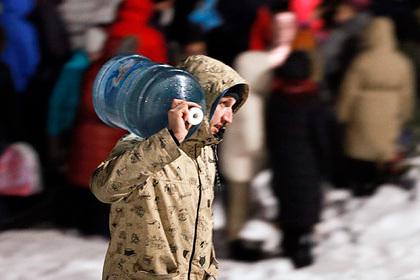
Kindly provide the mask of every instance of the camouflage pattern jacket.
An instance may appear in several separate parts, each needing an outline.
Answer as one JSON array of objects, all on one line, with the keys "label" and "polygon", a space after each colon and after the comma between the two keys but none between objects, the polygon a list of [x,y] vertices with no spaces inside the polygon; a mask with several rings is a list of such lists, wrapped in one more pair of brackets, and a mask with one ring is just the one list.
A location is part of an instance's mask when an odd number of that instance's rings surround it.
[{"label": "camouflage pattern jacket", "polygon": [[132,135],[122,138],[113,149],[109,157],[93,173],[90,187],[97,198],[106,203],[111,203],[110,225],[111,239],[104,265],[103,280],[132,280],[149,279],[182,280],[215,279],[217,271],[217,267],[212,240],[213,221],[212,216],[213,189],[215,176],[215,157],[211,146],[217,144],[218,140],[209,133],[210,112],[221,96],[229,89],[235,87],[242,92],[242,100],[235,111],[243,104],[248,94],[248,85],[234,70],[220,62],[205,56],[193,56],[186,59],[179,67],[188,71],[196,77],[206,94],[207,114],[200,127],[190,138],[178,146],[166,128],[145,140]]}]

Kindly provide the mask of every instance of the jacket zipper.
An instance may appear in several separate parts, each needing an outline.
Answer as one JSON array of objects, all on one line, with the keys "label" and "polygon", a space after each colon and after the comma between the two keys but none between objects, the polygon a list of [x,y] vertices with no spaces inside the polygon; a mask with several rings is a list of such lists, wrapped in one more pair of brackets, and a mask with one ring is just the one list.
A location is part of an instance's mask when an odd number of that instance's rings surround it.
[{"label": "jacket zipper", "polygon": [[[190,260],[189,262],[188,277],[187,279],[190,280],[192,268],[192,264],[194,257],[196,248],[196,244],[198,227],[199,211],[202,197],[202,184],[200,174],[201,170],[196,156],[195,154],[195,160],[194,160],[197,167],[199,186],[198,184],[199,192],[198,204],[197,206],[196,217],[194,233],[193,244]],[[196,147],[195,149],[195,153],[197,153]]]}]

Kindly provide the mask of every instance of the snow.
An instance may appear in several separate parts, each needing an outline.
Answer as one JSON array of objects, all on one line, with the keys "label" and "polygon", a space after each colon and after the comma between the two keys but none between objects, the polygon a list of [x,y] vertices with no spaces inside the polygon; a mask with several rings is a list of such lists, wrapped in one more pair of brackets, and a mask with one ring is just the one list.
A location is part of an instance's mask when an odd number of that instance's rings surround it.
[{"label": "snow", "polygon": [[[315,249],[316,263],[304,269],[295,270],[288,259],[277,258],[251,263],[244,263],[227,260],[220,260],[219,280],[338,280],[396,280],[420,280],[420,199],[414,197],[413,192],[391,185],[383,185],[375,195],[367,199],[356,199],[342,193],[331,193],[329,205],[324,212],[324,220],[317,228],[315,237],[318,243]],[[106,251],[107,241],[98,237],[88,238],[80,236],[74,232],[65,232],[54,229],[32,230],[13,230],[0,233],[0,280],[73,280],[80,279],[89,280],[100,279],[104,256]],[[261,220],[252,220],[243,235],[263,239],[266,250],[273,250],[279,242],[280,233],[276,228]],[[420,190],[417,183],[416,190]],[[220,207],[217,211],[222,211]]]}]

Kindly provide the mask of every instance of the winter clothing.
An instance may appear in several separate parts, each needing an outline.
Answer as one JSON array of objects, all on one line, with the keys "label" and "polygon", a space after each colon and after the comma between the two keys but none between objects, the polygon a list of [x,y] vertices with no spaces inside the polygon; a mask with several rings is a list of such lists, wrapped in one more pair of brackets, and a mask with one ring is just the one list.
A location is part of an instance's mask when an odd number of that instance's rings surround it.
[{"label": "winter clothing", "polygon": [[316,88],[312,82],[301,82],[282,85],[282,92],[274,92],[267,101],[266,121],[267,147],[269,151],[271,168],[273,169],[273,191],[279,200],[280,208],[280,222],[283,227],[311,226],[318,222],[321,208],[321,190],[320,186],[322,174],[321,162],[325,159],[325,151],[327,150],[325,124],[325,109],[320,103]]},{"label": "winter clothing", "polygon": [[[50,68],[43,70],[46,72],[50,71],[54,73],[56,69],[62,66],[69,58],[72,53],[69,36],[65,23],[60,14],[58,8],[60,0],[45,0],[43,1],[38,1],[36,9],[31,17],[39,32],[39,37],[42,60],[43,67],[49,66]],[[50,74],[49,78],[55,81],[56,75]],[[56,65],[57,68],[50,69]]]},{"label": "winter clothing", "polygon": [[9,70],[6,64],[0,62],[0,84],[2,88],[2,99],[5,105],[0,113],[0,155],[6,147],[10,144],[18,140],[21,135],[20,131],[21,127],[20,120],[20,116],[18,104],[18,100],[13,83]]},{"label": "winter clothing", "polygon": [[208,31],[214,28],[218,27],[223,24],[223,21],[216,9],[217,0],[204,0],[202,4],[192,12],[189,16],[189,20],[193,23],[198,25],[202,27],[204,31]]},{"label": "winter clothing", "polygon": [[6,44],[5,48],[0,54],[0,60],[8,65],[17,92],[22,93],[26,88],[30,79],[36,71],[40,58],[38,39],[36,31],[34,28],[25,18],[33,9],[36,1],[30,0],[24,0],[20,1],[10,0],[4,0],[2,3],[2,10],[0,14],[0,26],[5,30]]},{"label": "winter clothing", "polygon": [[69,38],[66,27],[58,10],[59,0],[45,0],[41,1],[37,1],[36,9],[30,14],[31,20],[36,27],[39,35],[39,43],[41,59],[40,63],[26,91],[23,101],[23,109],[22,113],[25,120],[24,126],[25,140],[31,143],[40,154],[42,160],[46,159],[50,148],[47,144],[47,129],[46,125],[48,116],[48,110],[49,100],[55,84],[64,65],[70,58],[72,53]]},{"label": "winter clothing", "polygon": [[258,9],[257,13],[256,18],[251,27],[249,39],[249,48],[252,50],[265,50],[271,45],[272,41],[272,13],[268,6],[263,6]]},{"label": "winter clothing", "polygon": [[49,102],[49,112],[47,122],[47,131],[50,136],[58,136],[64,132],[69,131],[73,126],[79,103],[85,74],[91,63],[89,58],[89,54],[98,54],[102,49],[107,35],[101,28],[91,28],[85,32],[85,50],[79,50],[75,52],[70,60],[65,64],[53,89]]},{"label": "winter clothing", "polygon": [[[233,65],[233,61],[238,54],[247,50],[247,44],[252,23],[254,21],[256,10],[261,4],[259,0],[219,0],[217,4],[217,9],[223,21],[224,24],[207,32],[206,38],[208,54],[213,57],[220,60],[229,65]],[[235,37],[231,35],[235,33]]]},{"label": "winter clothing", "polygon": [[153,3],[149,0],[137,1],[139,0],[125,0],[118,11],[117,21],[110,27],[109,32],[108,52],[115,52],[116,48],[116,45],[120,45],[122,40],[129,38],[134,39],[133,49],[127,52],[140,54],[145,56],[156,62],[166,63],[167,61],[166,45],[163,35],[157,30],[148,24],[153,12]]},{"label": "winter clothing", "polygon": [[[310,228],[319,221],[321,208],[321,180],[325,168],[324,164],[328,154],[328,144],[326,130],[326,110],[319,98],[319,89],[316,83],[308,79],[311,71],[306,71],[310,66],[310,60],[305,52],[293,52],[283,66],[276,69],[273,91],[266,102],[266,141],[273,177],[272,188],[279,201],[280,209],[280,215],[279,219],[282,229],[286,231],[298,228]],[[304,70],[306,78],[292,68]],[[288,73],[287,79],[283,78],[282,73]],[[296,76],[291,75],[296,72]]]},{"label": "winter clothing", "polygon": [[65,131],[73,127],[75,116],[77,111],[77,107],[79,103],[81,88],[84,74],[90,64],[90,62],[85,52],[79,51],[74,54],[72,58],[64,67],[50,97],[49,111],[47,123],[48,134],[52,136],[58,136]]},{"label": "winter clothing", "polygon": [[346,124],[344,147],[346,155],[354,159],[377,162],[387,162],[396,157],[398,149],[398,141],[403,125],[412,115],[414,104],[414,72],[410,61],[400,52],[396,48],[392,22],[384,18],[378,18],[373,21],[366,30],[365,36],[368,49],[356,57],[345,77],[337,103],[337,113],[339,121]]},{"label": "winter clothing", "polygon": [[324,72],[326,82],[330,97],[334,98],[338,95],[339,87],[342,82],[343,77],[353,59],[361,49],[360,38],[361,33],[365,26],[370,22],[371,18],[369,14],[360,12],[353,17],[353,18],[334,29],[325,41],[320,46],[320,51],[325,65]]},{"label": "winter clothing", "polygon": [[205,92],[207,108],[207,115],[197,132],[178,146],[166,128],[147,139],[141,140],[135,136],[128,136],[119,141],[106,161],[99,166],[92,176],[91,189],[98,199],[107,203],[112,203],[110,221],[111,241],[105,261],[103,279],[207,279],[215,277],[217,269],[212,240],[212,215],[213,187],[215,176],[215,158],[211,146],[218,142],[209,131],[210,109],[225,90],[240,84],[242,98],[244,102],[248,94],[248,88],[243,79],[233,70],[220,62],[205,56],[193,56],[186,59],[179,67],[186,70],[196,77]]}]

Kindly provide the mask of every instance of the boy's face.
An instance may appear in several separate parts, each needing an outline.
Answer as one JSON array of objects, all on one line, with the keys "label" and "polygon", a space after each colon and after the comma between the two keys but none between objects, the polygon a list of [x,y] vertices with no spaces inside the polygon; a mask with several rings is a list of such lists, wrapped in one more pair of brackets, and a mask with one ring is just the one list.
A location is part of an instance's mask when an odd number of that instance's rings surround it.
[{"label": "boy's face", "polygon": [[218,105],[217,106],[215,111],[210,122],[210,131],[212,135],[216,135],[225,125],[232,123],[233,117],[233,106],[235,105],[236,101],[237,100],[233,97],[229,96],[225,97],[222,97]]}]

